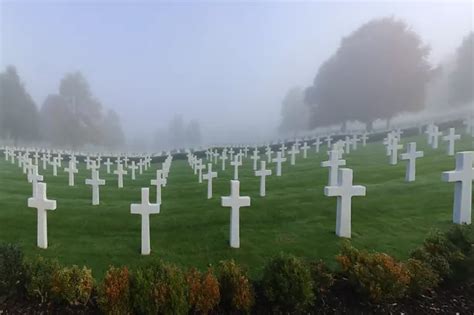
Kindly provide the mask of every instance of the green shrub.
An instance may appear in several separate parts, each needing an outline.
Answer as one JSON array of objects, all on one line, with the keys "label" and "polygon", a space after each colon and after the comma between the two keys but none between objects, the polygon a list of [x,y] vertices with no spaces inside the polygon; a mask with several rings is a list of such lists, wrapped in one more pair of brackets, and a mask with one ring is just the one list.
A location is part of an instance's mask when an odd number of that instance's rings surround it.
[{"label": "green shrub", "polygon": [[187,302],[187,289],[185,277],[180,269],[175,266],[158,261],[139,268],[132,276],[131,297],[133,306],[136,312],[142,314],[186,314],[189,308]]},{"label": "green shrub", "polygon": [[24,284],[23,252],[21,250],[18,246],[11,244],[0,243],[0,296],[8,296],[20,293],[22,291]]},{"label": "green shrub", "polygon": [[218,280],[220,285],[221,299],[221,307],[228,312],[250,312],[251,309],[254,303],[254,291],[251,283],[245,271],[232,260],[227,261],[221,261],[219,265]]},{"label": "green shrub", "polygon": [[343,272],[352,284],[362,295],[367,297],[374,302],[390,301],[404,296],[407,291],[410,280],[410,275],[405,265],[397,261],[392,257],[383,253],[369,253],[365,251],[360,251],[353,247],[348,242],[344,242],[341,253],[337,256],[337,260],[341,266]]},{"label": "green shrub", "polygon": [[52,284],[52,292],[55,300],[61,303],[66,303],[70,305],[86,305],[90,299],[94,285],[94,281],[91,270],[85,267],[80,268],[76,264],[71,267],[65,267],[60,269],[53,275]]},{"label": "green shrub", "polygon": [[465,255],[447,238],[446,234],[439,232],[432,232],[425,240],[421,246],[411,253],[411,258],[413,258],[422,261],[428,265],[440,275],[441,279],[452,279],[455,274],[454,266],[461,263],[465,259]]},{"label": "green shrub", "polygon": [[409,259],[406,263],[407,269],[410,275],[410,280],[408,292],[413,295],[419,295],[425,293],[425,292],[435,288],[438,285],[440,278],[437,272],[433,270],[431,266],[419,260],[413,259]]},{"label": "green shrub", "polygon": [[42,303],[49,302],[53,295],[53,280],[55,276],[59,271],[61,267],[57,260],[48,259],[38,256],[31,259],[26,260],[25,265],[26,285],[26,290],[29,297],[38,300]]},{"label": "green shrub", "polygon": [[220,297],[219,283],[211,268],[204,274],[202,274],[194,268],[191,268],[186,275],[186,279],[189,291],[188,298],[189,304],[193,312],[201,314],[209,314],[219,303]]},{"label": "green shrub", "polygon": [[328,292],[334,283],[334,276],[332,272],[326,265],[323,261],[313,261],[309,264],[313,286],[313,290],[316,296],[324,294]]},{"label": "green shrub", "polygon": [[117,268],[111,266],[107,271],[103,281],[99,287],[98,294],[98,303],[101,310],[106,314],[115,314],[113,315],[128,314],[131,312],[130,293],[130,275],[127,267]]},{"label": "green shrub", "polygon": [[452,264],[453,274],[453,278],[458,281],[474,280],[474,225],[454,225],[446,234],[446,238],[462,253],[463,259],[453,261]]},{"label": "green shrub", "polygon": [[293,256],[289,255],[280,254],[269,261],[264,269],[262,282],[264,295],[272,307],[274,313],[303,312],[312,303],[314,296],[311,275],[309,268],[303,261]]}]

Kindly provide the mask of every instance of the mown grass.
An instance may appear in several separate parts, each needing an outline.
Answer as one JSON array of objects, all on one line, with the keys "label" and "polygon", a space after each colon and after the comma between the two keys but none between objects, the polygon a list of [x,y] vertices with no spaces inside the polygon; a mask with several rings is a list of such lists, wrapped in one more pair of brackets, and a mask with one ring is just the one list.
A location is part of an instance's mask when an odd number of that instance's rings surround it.
[{"label": "mown grass", "polygon": [[[20,168],[0,158],[0,241],[19,243],[28,256],[39,255],[56,258],[64,264],[86,265],[92,268],[96,277],[101,278],[108,265],[128,265],[133,267],[155,258],[161,258],[185,267],[192,266],[203,268],[210,264],[214,265],[220,260],[232,258],[248,267],[252,275],[259,274],[265,261],[279,252],[285,252],[309,258],[320,258],[332,265],[341,241],[335,234],[336,199],[323,196],[323,187],[327,182],[328,170],[320,167],[320,162],[328,158],[324,146],[318,155],[311,149],[307,159],[298,156],[296,166],[283,165],[283,177],[267,176],[267,197],[259,197],[259,178],[253,175],[251,159],[244,159],[244,166],[240,169],[241,195],[251,196],[251,207],[241,209],[241,249],[232,249],[228,246],[230,209],[220,207],[220,196],[228,195],[233,171],[229,165],[224,173],[217,165],[218,178],[214,180],[214,199],[206,200],[207,182],[199,184],[187,162],[180,160],[173,161],[167,187],[162,190],[161,214],[150,216],[152,254],[148,257],[140,256],[140,216],[130,214],[130,204],[140,202],[140,187],[147,187],[161,163],[153,164],[152,168],[132,181],[129,174],[125,180],[123,189],[118,189],[116,176],[107,174],[103,165],[100,178],[105,178],[107,185],[100,188],[101,205],[91,206],[91,188],[83,182],[91,175],[81,164],[75,187],[68,187],[67,173],[60,170],[57,177],[52,176],[51,166],[47,171],[40,170],[47,184],[48,198],[57,200],[58,209],[48,213],[48,228],[49,248],[44,250],[36,248],[36,210],[27,207],[27,199],[31,194],[31,188]],[[355,246],[371,250],[384,251],[399,258],[406,258],[411,250],[421,243],[431,229],[446,229],[451,223],[454,185],[441,181],[441,172],[454,169],[454,157],[446,156],[444,143],[438,150],[429,149],[424,137],[403,138],[403,143],[416,140],[420,149],[425,151],[425,157],[417,161],[417,180],[413,183],[404,183],[405,161],[395,166],[389,165],[383,145],[377,141],[346,156],[347,167],[354,169],[354,183],[367,186],[367,197],[353,197],[352,228],[352,240]],[[456,150],[473,150],[472,138],[465,136],[457,144]],[[149,199],[155,200],[154,188]]]}]

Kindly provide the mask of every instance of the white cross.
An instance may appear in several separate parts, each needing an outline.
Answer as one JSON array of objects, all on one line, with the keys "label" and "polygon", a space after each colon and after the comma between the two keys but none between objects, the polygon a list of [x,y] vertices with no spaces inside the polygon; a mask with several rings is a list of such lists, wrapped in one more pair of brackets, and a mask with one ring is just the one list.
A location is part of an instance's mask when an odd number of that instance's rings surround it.
[{"label": "white cross", "polygon": [[142,159],[139,159],[139,162],[137,163],[139,168],[139,173],[140,175],[143,174],[143,168],[145,163],[144,162]]},{"label": "white cross", "polygon": [[149,218],[150,214],[160,214],[160,204],[151,204],[149,201],[149,188],[141,188],[141,204],[131,204],[130,210],[132,214],[137,214],[141,215],[141,255],[149,255],[151,251],[150,242],[150,225]]},{"label": "white cross", "polygon": [[448,141],[448,145],[447,154],[450,156],[454,156],[455,150],[455,141],[460,139],[461,137],[460,135],[456,135],[455,132],[455,128],[450,128],[449,131],[449,133],[445,136],[443,138],[444,141]]},{"label": "white cross", "polygon": [[135,175],[137,168],[138,170],[138,165],[137,167],[134,160],[132,160],[130,165],[128,167],[131,171],[131,176],[132,180],[135,180],[136,179],[136,175]]},{"label": "white cross", "polygon": [[208,181],[208,185],[207,198],[210,199],[211,199],[213,194],[212,189],[212,179],[217,177],[217,172],[212,172],[212,163],[208,163],[208,173],[203,175],[203,179]]},{"label": "white cross", "polygon": [[105,185],[105,180],[99,178],[99,171],[97,170],[93,170],[92,173],[92,178],[90,179],[86,179],[85,182],[86,185],[91,185],[92,187],[92,204],[95,205],[99,205],[100,201],[99,190],[99,185]]},{"label": "white cross", "polygon": [[390,159],[390,164],[392,165],[396,165],[398,162],[398,150],[403,148],[403,145],[398,144],[398,140],[399,141],[397,137],[393,137],[391,143],[389,144],[389,148],[388,148],[391,154]]},{"label": "white cross", "polygon": [[290,163],[291,165],[295,165],[295,160],[296,154],[299,154],[300,152],[297,148],[297,146],[295,145],[293,145],[291,150],[287,152],[291,155]]},{"label": "white cross", "polygon": [[408,164],[407,164],[405,180],[409,182],[415,181],[416,173],[416,159],[424,156],[424,153],[421,151],[416,151],[416,142],[412,142],[408,144],[407,148],[407,152],[400,155],[401,160],[408,160]]},{"label": "white cross", "polygon": [[313,144],[315,147],[315,152],[318,153],[319,153],[320,149],[321,142],[320,137],[319,138],[318,136]]},{"label": "white cross", "polygon": [[79,172],[78,171],[78,170],[74,161],[70,159],[69,163],[69,167],[67,167],[63,170],[66,172],[68,172],[68,185],[70,186],[74,186],[74,174]]},{"label": "white cross", "polygon": [[51,163],[51,164],[53,167],[53,176],[57,176],[57,167],[59,166],[59,162],[58,157],[53,157],[53,159]]},{"label": "white cross", "polygon": [[325,140],[327,144],[327,147],[330,148],[331,146],[332,137],[329,135],[327,135]]},{"label": "white cross", "polygon": [[472,198],[472,182],[474,179],[474,167],[473,169],[474,152],[470,151],[456,153],[456,166],[454,171],[443,172],[442,177],[443,180],[449,182],[455,182],[455,189],[453,211],[453,222],[457,224],[471,224]]},{"label": "white cross", "polygon": [[230,246],[233,248],[240,248],[240,217],[239,213],[240,211],[240,207],[246,207],[250,206],[250,197],[246,197],[240,196],[240,182],[237,180],[231,180],[231,192],[230,196],[221,197],[221,205],[224,207],[231,207],[230,226]]},{"label": "white cross", "polygon": [[28,207],[35,208],[37,209],[37,247],[45,249],[48,247],[47,232],[47,215],[46,210],[56,210],[56,201],[52,200],[48,200],[46,197],[46,192],[47,188],[46,183],[37,183],[36,191],[36,195],[28,199]]},{"label": "white cross", "polygon": [[253,153],[251,157],[251,158],[253,161],[253,169],[254,171],[257,170],[257,162],[260,158],[258,149],[256,149],[258,148],[254,149]]},{"label": "white cross", "polygon": [[[162,202],[161,195],[161,188],[162,186],[165,187],[167,179],[164,177],[163,172],[162,170],[156,170],[156,179],[152,179],[150,184],[156,186],[157,191],[156,194],[156,204],[160,204],[160,206]],[[134,162],[133,160],[132,163]]]},{"label": "white cross", "polygon": [[226,163],[225,161],[228,159],[227,154],[225,148],[222,152],[222,153],[220,157],[220,158],[222,161],[222,171],[225,171]]},{"label": "white cross", "polygon": [[364,132],[364,133],[361,137],[363,147],[365,147],[368,139],[369,139],[368,134],[367,136],[367,132]]},{"label": "white cross", "polygon": [[310,147],[307,144],[307,142],[304,142],[302,147],[301,148],[303,151],[303,158],[306,159],[307,157],[307,151]]},{"label": "white cross", "polygon": [[351,142],[353,147],[352,148],[353,150],[357,150],[357,142],[358,142],[361,140],[359,139],[357,134],[353,134],[353,136]]},{"label": "white cross", "polygon": [[236,155],[234,159],[235,160],[230,163],[231,166],[234,166],[234,180],[238,180],[238,169],[242,164],[242,162],[240,160],[238,155]]},{"label": "white cross", "polygon": [[267,162],[270,163],[271,163],[272,159],[272,156],[273,152],[270,146],[268,146],[266,147],[266,151],[265,153],[267,157]]},{"label": "white cross", "polygon": [[329,159],[330,160],[321,162],[321,166],[324,167],[328,167],[329,169],[329,173],[328,186],[333,186],[337,185],[338,176],[338,172],[339,166],[343,166],[346,165],[346,161],[341,159],[339,159],[339,151],[337,150],[332,150],[330,151],[329,152]]},{"label": "white cross", "polygon": [[280,149],[280,151],[282,155],[282,157],[285,157],[285,151],[287,148],[284,143],[282,143]]},{"label": "white cross", "polygon": [[113,173],[118,176],[118,188],[123,188],[123,175],[127,175],[128,173],[127,171],[123,169],[123,165],[122,164],[118,164],[117,167],[117,171],[116,169]]},{"label": "white cross", "polygon": [[353,196],[366,196],[366,187],[357,185],[355,186],[352,185],[353,179],[353,173],[352,169],[342,168],[339,171],[338,182],[338,186],[326,186],[324,189],[324,194],[329,197],[336,196],[337,198],[337,209],[336,232],[336,236],[350,238],[351,236],[351,200]]},{"label": "white cross", "polygon": [[346,136],[344,141],[342,142],[344,142],[345,150],[345,154],[349,154],[350,153],[351,145],[351,140],[349,136]]},{"label": "white cross", "polygon": [[[46,154],[43,154],[40,159],[42,162],[43,170],[46,170],[47,166],[47,163],[49,163],[49,160]],[[12,156],[13,158],[13,155]]]},{"label": "white cross", "polygon": [[28,179],[32,184],[32,196],[34,197],[36,194],[36,190],[37,184],[39,181],[43,181],[43,176],[38,174],[38,166],[36,165],[32,165],[31,168],[31,173],[30,171],[28,175]]},{"label": "white cross", "polygon": [[282,172],[282,163],[287,161],[287,159],[282,157],[282,155],[281,151],[278,151],[277,153],[277,157],[272,160],[273,162],[277,163],[276,166],[276,176],[281,176]]},{"label": "white cross", "polygon": [[110,160],[110,158],[107,158],[106,162],[104,162],[104,166],[105,164],[107,169],[107,174],[110,174],[110,168],[113,164]]},{"label": "white cross", "polygon": [[202,172],[204,168],[205,170],[206,166],[202,163],[202,159],[199,159],[197,164],[196,167],[196,168],[198,172],[198,182],[201,183],[202,183]]},{"label": "white cross", "polygon": [[265,161],[261,161],[261,166],[260,170],[256,171],[255,172],[255,176],[260,176],[260,196],[264,197],[266,194],[266,176],[270,176],[272,173],[272,171],[270,170],[266,170],[266,163]]},{"label": "white cross", "polygon": [[434,125],[431,131],[433,132],[431,133],[432,139],[432,147],[433,149],[437,149],[438,148],[439,136],[443,135],[442,134],[442,132],[440,132],[438,126]]}]

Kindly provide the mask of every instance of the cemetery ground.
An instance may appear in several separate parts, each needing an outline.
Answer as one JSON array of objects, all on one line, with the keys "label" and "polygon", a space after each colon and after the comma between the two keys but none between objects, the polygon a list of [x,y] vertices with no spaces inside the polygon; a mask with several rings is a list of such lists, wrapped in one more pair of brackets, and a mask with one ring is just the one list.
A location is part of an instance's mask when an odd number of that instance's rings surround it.
[{"label": "cemetery ground", "polygon": [[[238,173],[241,184],[241,196],[251,196],[251,206],[240,209],[241,249],[229,248],[229,225],[230,209],[221,207],[219,197],[229,195],[233,169],[229,164],[223,172],[220,162],[212,168],[219,173],[213,184],[214,197],[206,200],[207,182],[200,183],[185,160],[175,160],[171,167],[167,186],[162,189],[161,213],[150,217],[151,239],[151,256],[140,256],[140,216],[130,214],[130,203],[140,203],[140,187],[147,187],[161,163],[155,163],[134,181],[127,175],[122,189],[117,188],[116,175],[106,174],[105,165],[101,169],[100,176],[106,180],[106,185],[100,188],[100,206],[91,206],[91,187],[84,184],[86,178],[90,178],[90,172],[80,163],[75,186],[69,188],[67,173],[58,168],[58,177],[53,177],[51,166],[45,171],[39,170],[48,184],[47,191],[48,199],[57,200],[57,210],[48,212],[48,232],[49,246],[47,250],[36,248],[36,210],[27,207],[27,198],[31,196],[31,187],[21,169],[2,158],[0,164],[0,241],[19,244],[27,256],[41,255],[45,257],[56,258],[64,265],[85,265],[92,268],[95,277],[100,279],[109,265],[135,267],[148,261],[159,258],[185,268],[193,266],[203,270],[209,265],[216,265],[220,260],[231,259],[247,267],[251,276],[259,276],[262,267],[269,258],[281,252],[311,259],[322,259],[330,266],[335,266],[335,255],[340,251],[341,239],[335,235],[336,199],[323,196],[323,189],[327,182],[328,169],[320,167],[321,161],[328,160],[325,146],[317,155],[311,147],[306,160],[299,154],[295,167],[288,162],[283,164],[282,177],[267,176],[267,197],[259,197],[259,177],[254,177],[251,158],[246,158]],[[451,226],[454,184],[441,181],[441,172],[454,169],[455,158],[447,155],[444,141],[436,151],[429,147],[424,136],[402,138],[403,145],[417,140],[419,150],[425,151],[425,157],[417,160],[416,182],[404,182],[406,162],[401,160],[396,166],[389,165],[384,147],[380,142],[370,143],[365,147],[344,156],[347,167],[354,169],[354,184],[367,186],[367,196],[352,198],[352,243],[355,247],[388,253],[399,259],[406,259],[412,250],[420,244],[432,229],[446,230]],[[457,151],[472,150],[472,139],[465,136],[455,144]],[[150,187],[150,202],[155,199],[155,188]],[[275,173],[275,163],[266,166]]]}]

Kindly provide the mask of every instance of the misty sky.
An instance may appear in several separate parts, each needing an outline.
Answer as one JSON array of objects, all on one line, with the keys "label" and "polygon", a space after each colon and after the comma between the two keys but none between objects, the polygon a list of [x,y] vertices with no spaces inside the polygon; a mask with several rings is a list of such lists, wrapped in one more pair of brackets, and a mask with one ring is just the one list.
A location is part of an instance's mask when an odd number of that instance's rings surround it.
[{"label": "misty sky", "polygon": [[372,18],[392,15],[404,19],[432,48],[431,61],[435,63],[448,57],[460,44],[463,37],[473,29],[473,2],[384,2],[378,4],[374,2],[224,2],[148,2],[77,1],[70,3],[54,1],[17,2],[0,0],[0,66],[14,64],[39,107],[49,93],[57,93],[59,81],[66,72],[80,70],[87,78],[95,95],[100,99],[105,107],[114,108],[120,114],[126,133],[133,138],[137,135],[149,135],[158,128],[165,128],[174,113],[182,114],[186,120],[199,119],[205,135],[213,134],[215,141],[226,141],[236,131],[245,141],[254,131],[257,137],[269,134],[279,121],[281,102],[288,89],[294,86],[309,86],[319,67],[337,48],[341,39]]}]

